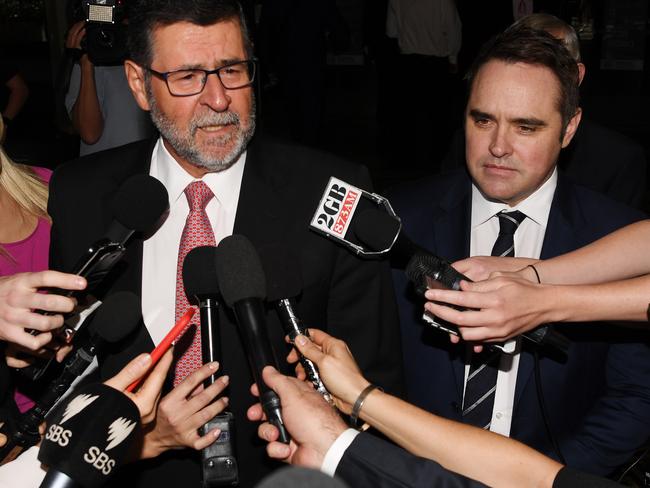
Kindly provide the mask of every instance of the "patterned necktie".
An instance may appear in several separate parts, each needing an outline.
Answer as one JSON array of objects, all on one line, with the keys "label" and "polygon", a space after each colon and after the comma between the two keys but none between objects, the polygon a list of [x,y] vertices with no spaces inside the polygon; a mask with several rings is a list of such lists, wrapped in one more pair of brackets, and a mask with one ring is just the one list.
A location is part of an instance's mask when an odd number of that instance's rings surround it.
[{"label": "patterned necktie", "polygon": [[[184,260],[189,251],[196,247],[209,245],[215,247],[215,237],[205,209],[208,203],[215,195],[203,181],[195,181],[187,186],[184,192],[187,198],[189,206],[189,213],[181,237],[179,248],[176,281],[175,322],[178,321],[190,306],[185,293],[182,269]],[[175,366],[174,386],[178,385],[182,380],[194,371],[202,366],[201,339],[200,328],[197,327],[191,343],[178,359]],[[200,315],[195,313],[193,321],[200,326]],[[188,328],[193,326],[188,324]]]},{"label": "patterned necktie", "polygon": [[[498,350],[484,350],[481,354],[472,353],[470,368],[464,393],[462,414],[464,422],[485,429],[490,429],[498,372],[498,368],[502,353]],[[500,225],[500,231],[492,250],[492,256],[507,256],[514,257],[514,234],[520,224],[526,217],[522,212],[515,211],[513,212],[502,212],[498,214]]]}]

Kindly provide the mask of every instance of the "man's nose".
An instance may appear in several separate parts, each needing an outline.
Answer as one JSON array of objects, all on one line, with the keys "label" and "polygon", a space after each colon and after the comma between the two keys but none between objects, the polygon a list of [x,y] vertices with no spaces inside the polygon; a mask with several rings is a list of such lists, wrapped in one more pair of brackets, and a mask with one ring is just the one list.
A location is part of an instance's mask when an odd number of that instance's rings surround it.
[{"label": "man's nose", "polygon": [[216,73],[214,73],[207,76],[205,86],[200,98],[201,103],[206,104],[215,111],[220,112],[227,110],[231,102],[231,98]]},{"label": "man's nose", "polygon": [[498,127],[493,133],[489,148],[491,153],[494,157],[501,158],[510,155],[512,151],[512,146],[509,135],[507,127]]}]

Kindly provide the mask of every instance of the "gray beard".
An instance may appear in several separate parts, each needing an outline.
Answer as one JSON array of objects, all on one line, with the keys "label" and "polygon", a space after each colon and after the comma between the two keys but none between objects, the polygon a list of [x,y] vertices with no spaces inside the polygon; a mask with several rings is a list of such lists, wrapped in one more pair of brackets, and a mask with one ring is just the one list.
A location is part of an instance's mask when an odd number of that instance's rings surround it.
[{"label": "gray beard", "polygon": [[[174,149],[179,156],[194,166],[206,169],[210,172],[219,172],[227,169],[235,163],[246,149],[254,133],[256,124],[255,115],[255,98],[251,106],[251,111],[248,118],[248,127],[242,127],[239,115],[234,112],[217,112],[211,111],[207,113],[194,116],[190,121],[188,129],[184,131],[180,128],[159,109],[155,100],[151,93],[148,93],[148,99],[152,121],[162,136]],[[217,157],[208,149],[202,151],[194,145],[194,137],[198,128],[214,125],[229,125],[234,125],[238,128],[233,134],[221,137],[209,143],[217,147],[229,144],[234,140],[233,149],[222,157]]]}]

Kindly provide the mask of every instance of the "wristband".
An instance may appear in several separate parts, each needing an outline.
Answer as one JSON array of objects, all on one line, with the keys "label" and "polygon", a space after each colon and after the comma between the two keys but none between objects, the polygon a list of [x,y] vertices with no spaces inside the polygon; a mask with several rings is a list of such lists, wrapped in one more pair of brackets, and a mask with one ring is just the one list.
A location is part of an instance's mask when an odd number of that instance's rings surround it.
[{"label": "wristband", "polygon": [[354,428],[358,427],[357,426],[360,411],[364,402],[367,397],[373,390],[378,389],[382,392],[384,390],[376,385],[370,384],[359,394],[353,406],[350,416],[350,425]]},{"label": "wristband", "polygon": [[541,284],[541,280],[538,272],[534,265],[531,264],[526,267],[532,268],[533,271],[536,277],[538,284]]}]

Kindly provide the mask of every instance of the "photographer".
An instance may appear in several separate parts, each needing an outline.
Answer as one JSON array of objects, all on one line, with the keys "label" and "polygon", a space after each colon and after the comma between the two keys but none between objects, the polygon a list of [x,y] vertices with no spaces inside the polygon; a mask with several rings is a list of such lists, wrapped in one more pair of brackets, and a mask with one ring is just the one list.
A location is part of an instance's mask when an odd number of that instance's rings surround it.
[{"label": "photographer", "polygon": [[93,48],[98,41],[87,36],[89,22],[79,20],[70,28],[66,41],[66,48],[73,51],[78,60],[73,68],[67,93],[65,103],[74,127],[80,136],[80,156],[115,147],[146,138],[152,134],[152,128],[148,115],[137,106],[129,89],[121,60],[111,65],[96,65],[97,60],[93,56]]}]

